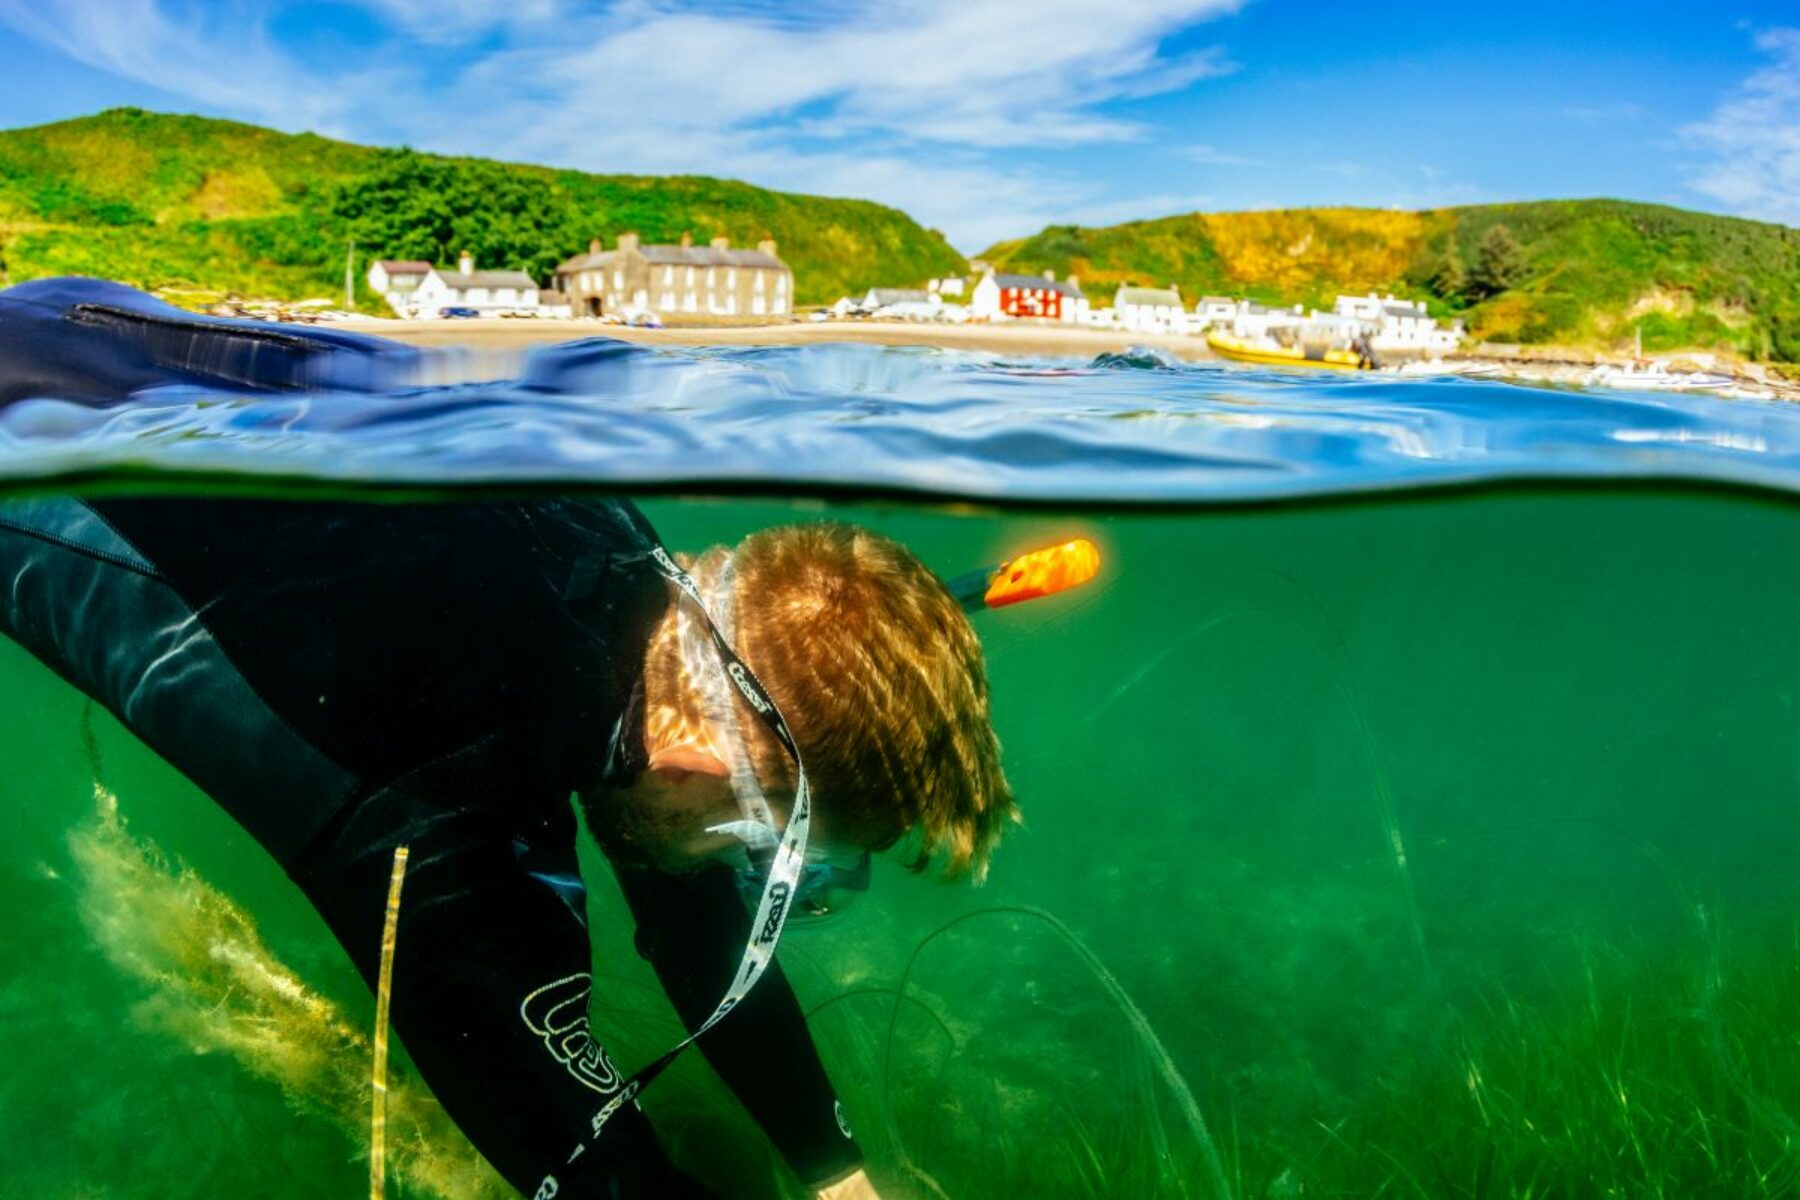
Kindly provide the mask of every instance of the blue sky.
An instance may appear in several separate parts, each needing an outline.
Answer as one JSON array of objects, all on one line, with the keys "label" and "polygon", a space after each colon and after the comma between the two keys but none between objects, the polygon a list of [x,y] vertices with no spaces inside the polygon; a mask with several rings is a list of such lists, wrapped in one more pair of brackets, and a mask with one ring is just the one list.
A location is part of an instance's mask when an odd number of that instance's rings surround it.
[{"label": "blue sky", "polygon": [[363,141],[610,171],[711,173],[797,191],[866,197],[899,206],[969,250],[1055,222],[1103,223],[1181,212],[1329,203],[1408,207],[1571,196],[1613,195],[1800,224],[1800,3],[1757,0],[1375,5],[1311,0],[813,0],[809,3],[491,0],[0,0],[0,127],[42,123],[122,104],[214,115]]}]

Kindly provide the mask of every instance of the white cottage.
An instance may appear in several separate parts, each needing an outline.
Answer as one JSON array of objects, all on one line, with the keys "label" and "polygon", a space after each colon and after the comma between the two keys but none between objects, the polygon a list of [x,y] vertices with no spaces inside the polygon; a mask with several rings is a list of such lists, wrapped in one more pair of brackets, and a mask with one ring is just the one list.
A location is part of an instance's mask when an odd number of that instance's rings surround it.
[{"label": "white cottage", "polygon": [[1365,296],[1337,296],[1332,313],[1347,322],[1354,323],[1370,335],[1373,347],[1378,351],[1422,352],[1429,354],[1442,354],[1456,349],[1462,340],[1463,332],[1460,322],[1441,329],[1422,302],[1402,300],[1390,295],[1380,296],[1370,293]]},{"label": "white cottage", "polygon": [[1178,333],[1187,331],[1187,316],[1176,285],[1164,289],[1121,286],[1115,292],[1113,307],[1118,326],[1128,331],[1148,333]]},{"label": "white cottage", "polygon": [[413,303],[419,316],[435,317],[451,307],[472,309],[482,316],[535,316],[540,314],[539,289],[530,276],[521,271],[499,270],[476,270],[470,252],[463,251],[455,271],[433,267],[413,294]]},{"label": "white cottage", "polygon": [[433,267],[429,262],[408,260],[376,260],[369,268],[366,278],[371,289],[384,298],[394,312],[400,317],[408,318],[418,315],[413,296]]},{"label": "white cottage", "polygon": [[1276,329],[1291,329],[1306,325],[1309,321],[1302,306],[1296,305],[1291,308],[1273,308],[1247,300],[1238,300],[1236,312],[1230,323],[1230,330],[1236,337],[1253,340],[1272,337]]},{"label": "white cottage", "polygon": [[1230,328],[1237,313],[1239,301],[1228,297],[1206,296],[1196,302],[1190,329],[1196,333],[1203,333],[1215,328],[1223,329]]}]

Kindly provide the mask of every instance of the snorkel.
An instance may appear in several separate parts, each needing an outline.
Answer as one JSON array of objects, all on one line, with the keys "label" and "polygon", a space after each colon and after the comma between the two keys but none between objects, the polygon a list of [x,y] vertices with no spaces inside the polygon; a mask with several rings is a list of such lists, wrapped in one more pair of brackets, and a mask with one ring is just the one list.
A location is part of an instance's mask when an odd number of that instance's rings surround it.
[{"label": "snorkel", "polygon": [[966,612],[971,614],[1049,596],[1084,585],[1097,576],[1100,566],[1099,550],[1086,538],[1076,538],[1017,556],[994,565],[963,574],[949,581],[947,587]]}]

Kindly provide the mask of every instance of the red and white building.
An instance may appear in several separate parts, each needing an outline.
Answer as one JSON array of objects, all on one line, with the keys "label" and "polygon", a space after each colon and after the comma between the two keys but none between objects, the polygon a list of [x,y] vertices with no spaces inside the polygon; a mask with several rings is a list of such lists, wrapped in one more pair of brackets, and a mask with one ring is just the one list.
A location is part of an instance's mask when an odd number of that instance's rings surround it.
[{"label": "red and white building", "polygon": [[1079,323],[1085,319],[1088,303],[1074,276],[1059,282],[1049,270],[1041,276],[998,274],[988,271],[974,288],[970,300],[970,314],[975,319],[1017,318]]}]

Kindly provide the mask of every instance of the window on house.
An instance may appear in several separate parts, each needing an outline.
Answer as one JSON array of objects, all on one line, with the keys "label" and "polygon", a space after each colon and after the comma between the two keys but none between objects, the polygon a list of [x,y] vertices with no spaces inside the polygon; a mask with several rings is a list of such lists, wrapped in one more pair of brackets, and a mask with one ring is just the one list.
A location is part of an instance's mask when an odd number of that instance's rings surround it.
[{"label": "window on house", "polygon": [[623,290],[623,273],[622,269],[615,269],[613,284],[615,290]]},{"label": "window on house", "polygon": [[765,308],[765,302],[763,296],[759,294],[752,297],[752,313],[758,315],[764,314]]},{"label": "window on house", "polygon": [[730,268],[727,273],[727,287],[734,290],[737,286],[737,272],[735,268]]},{"label": "window on house", "polygon": [[691,288],[695,282],[695,277],[696,273],[694,268],[690,266],[686,270],[686,277],[685,282]]},{"label": "window on house", "polygon": [[666,266],[663,273],[663,281],[665,285],[672,285],[674,281],[674,271],[672,266]]},{"label": "window on house", "polygon": [[788,281],[786,274],[776,274],[776,293],[785,293]]},{"label": "window on house", "polygon": [[754,291],[761,294],[765,289],[765,281],[766,277],[764,273],[759,271],[754,278]]},{"label": "window on house", "polygon": [[[694,291],[690,290],[686,293],[683,307],[686,312],[693,312],[697,311],[697,299]],[[693,274],[691,267],[688,274]]]}]

